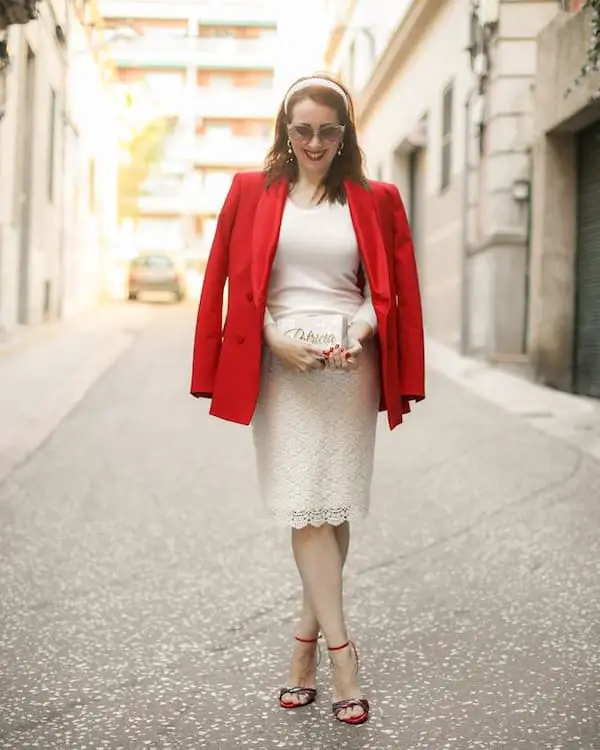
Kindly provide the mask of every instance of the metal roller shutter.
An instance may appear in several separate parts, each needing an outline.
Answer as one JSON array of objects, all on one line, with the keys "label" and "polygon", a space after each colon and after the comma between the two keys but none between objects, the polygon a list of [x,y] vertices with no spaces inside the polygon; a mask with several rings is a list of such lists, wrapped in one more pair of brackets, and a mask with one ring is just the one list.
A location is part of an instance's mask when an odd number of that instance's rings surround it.
[{"label": "metal roller shutter", "polygon": [[600,398],[600,121],[580,134],[578,146],[578,233],[576,271],[576,319],[574,363],[574,391],[580,394]]}]

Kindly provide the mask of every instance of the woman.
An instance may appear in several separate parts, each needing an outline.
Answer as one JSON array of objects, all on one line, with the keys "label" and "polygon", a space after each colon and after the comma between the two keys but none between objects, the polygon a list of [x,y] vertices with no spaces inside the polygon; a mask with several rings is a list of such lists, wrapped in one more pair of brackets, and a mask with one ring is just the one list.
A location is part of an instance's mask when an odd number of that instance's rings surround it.
[{"label": "woman", "polygon": [[[236,174],[221,212],[206,271],[196,324],[191,393],[211,400],[211,415],[252,426],[262,495],[274,520],[292,529],[292,548],[303,585],[303,601],[291,667],[291,685],[280,692],[280,706],[292,709],[315,701],[316,642],[320,631],[327,642],[332,667],[334,716],[343,723],[360,724],[369,718],[369,703],[359,694],[357,653],[347,634],[342,601],[342,570],[348,550],[350,522],[367,516],[378,411],[386,410],[391,430],[400,423],[411,402],[424,398],[423,330],[417,273],[406,215],[396,186],[366,180],[358,145],[351,97],[343,86],[326,75],[300,79],[289,89],[279,110],[274,141],[263,172]],[[348,324],[346,340],[329,347],[287,335],[290,322],[308,314],[328,322],[341,315]],[[228,280],[227,317],[222,327],[223,294]]]}]

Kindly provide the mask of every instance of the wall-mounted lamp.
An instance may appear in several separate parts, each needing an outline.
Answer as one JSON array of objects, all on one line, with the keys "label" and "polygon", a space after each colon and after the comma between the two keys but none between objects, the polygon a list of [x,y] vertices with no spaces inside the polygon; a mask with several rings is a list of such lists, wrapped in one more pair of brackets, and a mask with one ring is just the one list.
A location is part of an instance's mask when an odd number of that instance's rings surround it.
[{"label": "wall-mounted lamp", "polygon": [[512,195],[514,200],[519,203],[524,203],[529,201],[531,192],[531,184],[529,179],[523,178],[513,180],[512,187]]}]

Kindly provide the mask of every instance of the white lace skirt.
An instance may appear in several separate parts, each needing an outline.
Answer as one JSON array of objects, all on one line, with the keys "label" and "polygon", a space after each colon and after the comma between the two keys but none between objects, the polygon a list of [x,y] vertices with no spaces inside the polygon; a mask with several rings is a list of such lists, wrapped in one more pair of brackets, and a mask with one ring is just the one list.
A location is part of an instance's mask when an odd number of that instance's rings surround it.
[{"label": "white lace skirt", "polygon": [[252,424],[260,489],[269,514],[277,525],[301,528],[308,525],[338,524],[366,517],[369,507],[379,396],[379,365],[376,347],[371,342],[362,353],[360,367],[354,371],[316,371],[304,374],[289,372],[269,354],[263,358],[260,396]]}]

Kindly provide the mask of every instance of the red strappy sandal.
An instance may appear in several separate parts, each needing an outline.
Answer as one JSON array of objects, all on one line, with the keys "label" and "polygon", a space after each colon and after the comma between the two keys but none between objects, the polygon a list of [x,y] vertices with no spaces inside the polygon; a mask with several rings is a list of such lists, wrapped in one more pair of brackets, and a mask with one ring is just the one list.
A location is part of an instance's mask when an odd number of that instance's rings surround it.
[{"label": "red strappy sandal", "polygon": [[[359,725],[365,723],[369,718],[370,708],[368,700],[364,698],[354,698],[337,701],[332,703],[332,711],[336,719],[343,723],[351,725]],[[349,647],[353,649],[356,661],[356,670],[358,673],[359,663],[357,649],[352,641],[347,641],[340,646],[332,647],[328,647],[328,651],[339,651]],[[362,708],[362,713],[356,716],[352,715],[344,718],[340,717],[340,712],[357,707]]]},{"label": "red strappy sandal", "polygon": [[[279,702],[281,707],[287,710],[308,706],[315,701],[317,696],[317,692],[316,688],[308,688],[301,686],[294,686],[281,688],[279,694]],[[307,644],[318,643],[318,638],[314,639],[305,639],[295,636],[296,641]],[[289,694],[298,696],[298,702],[286,701],[282,697]],[[320,661],[320,657],[317,661],[317,667]]]}]

